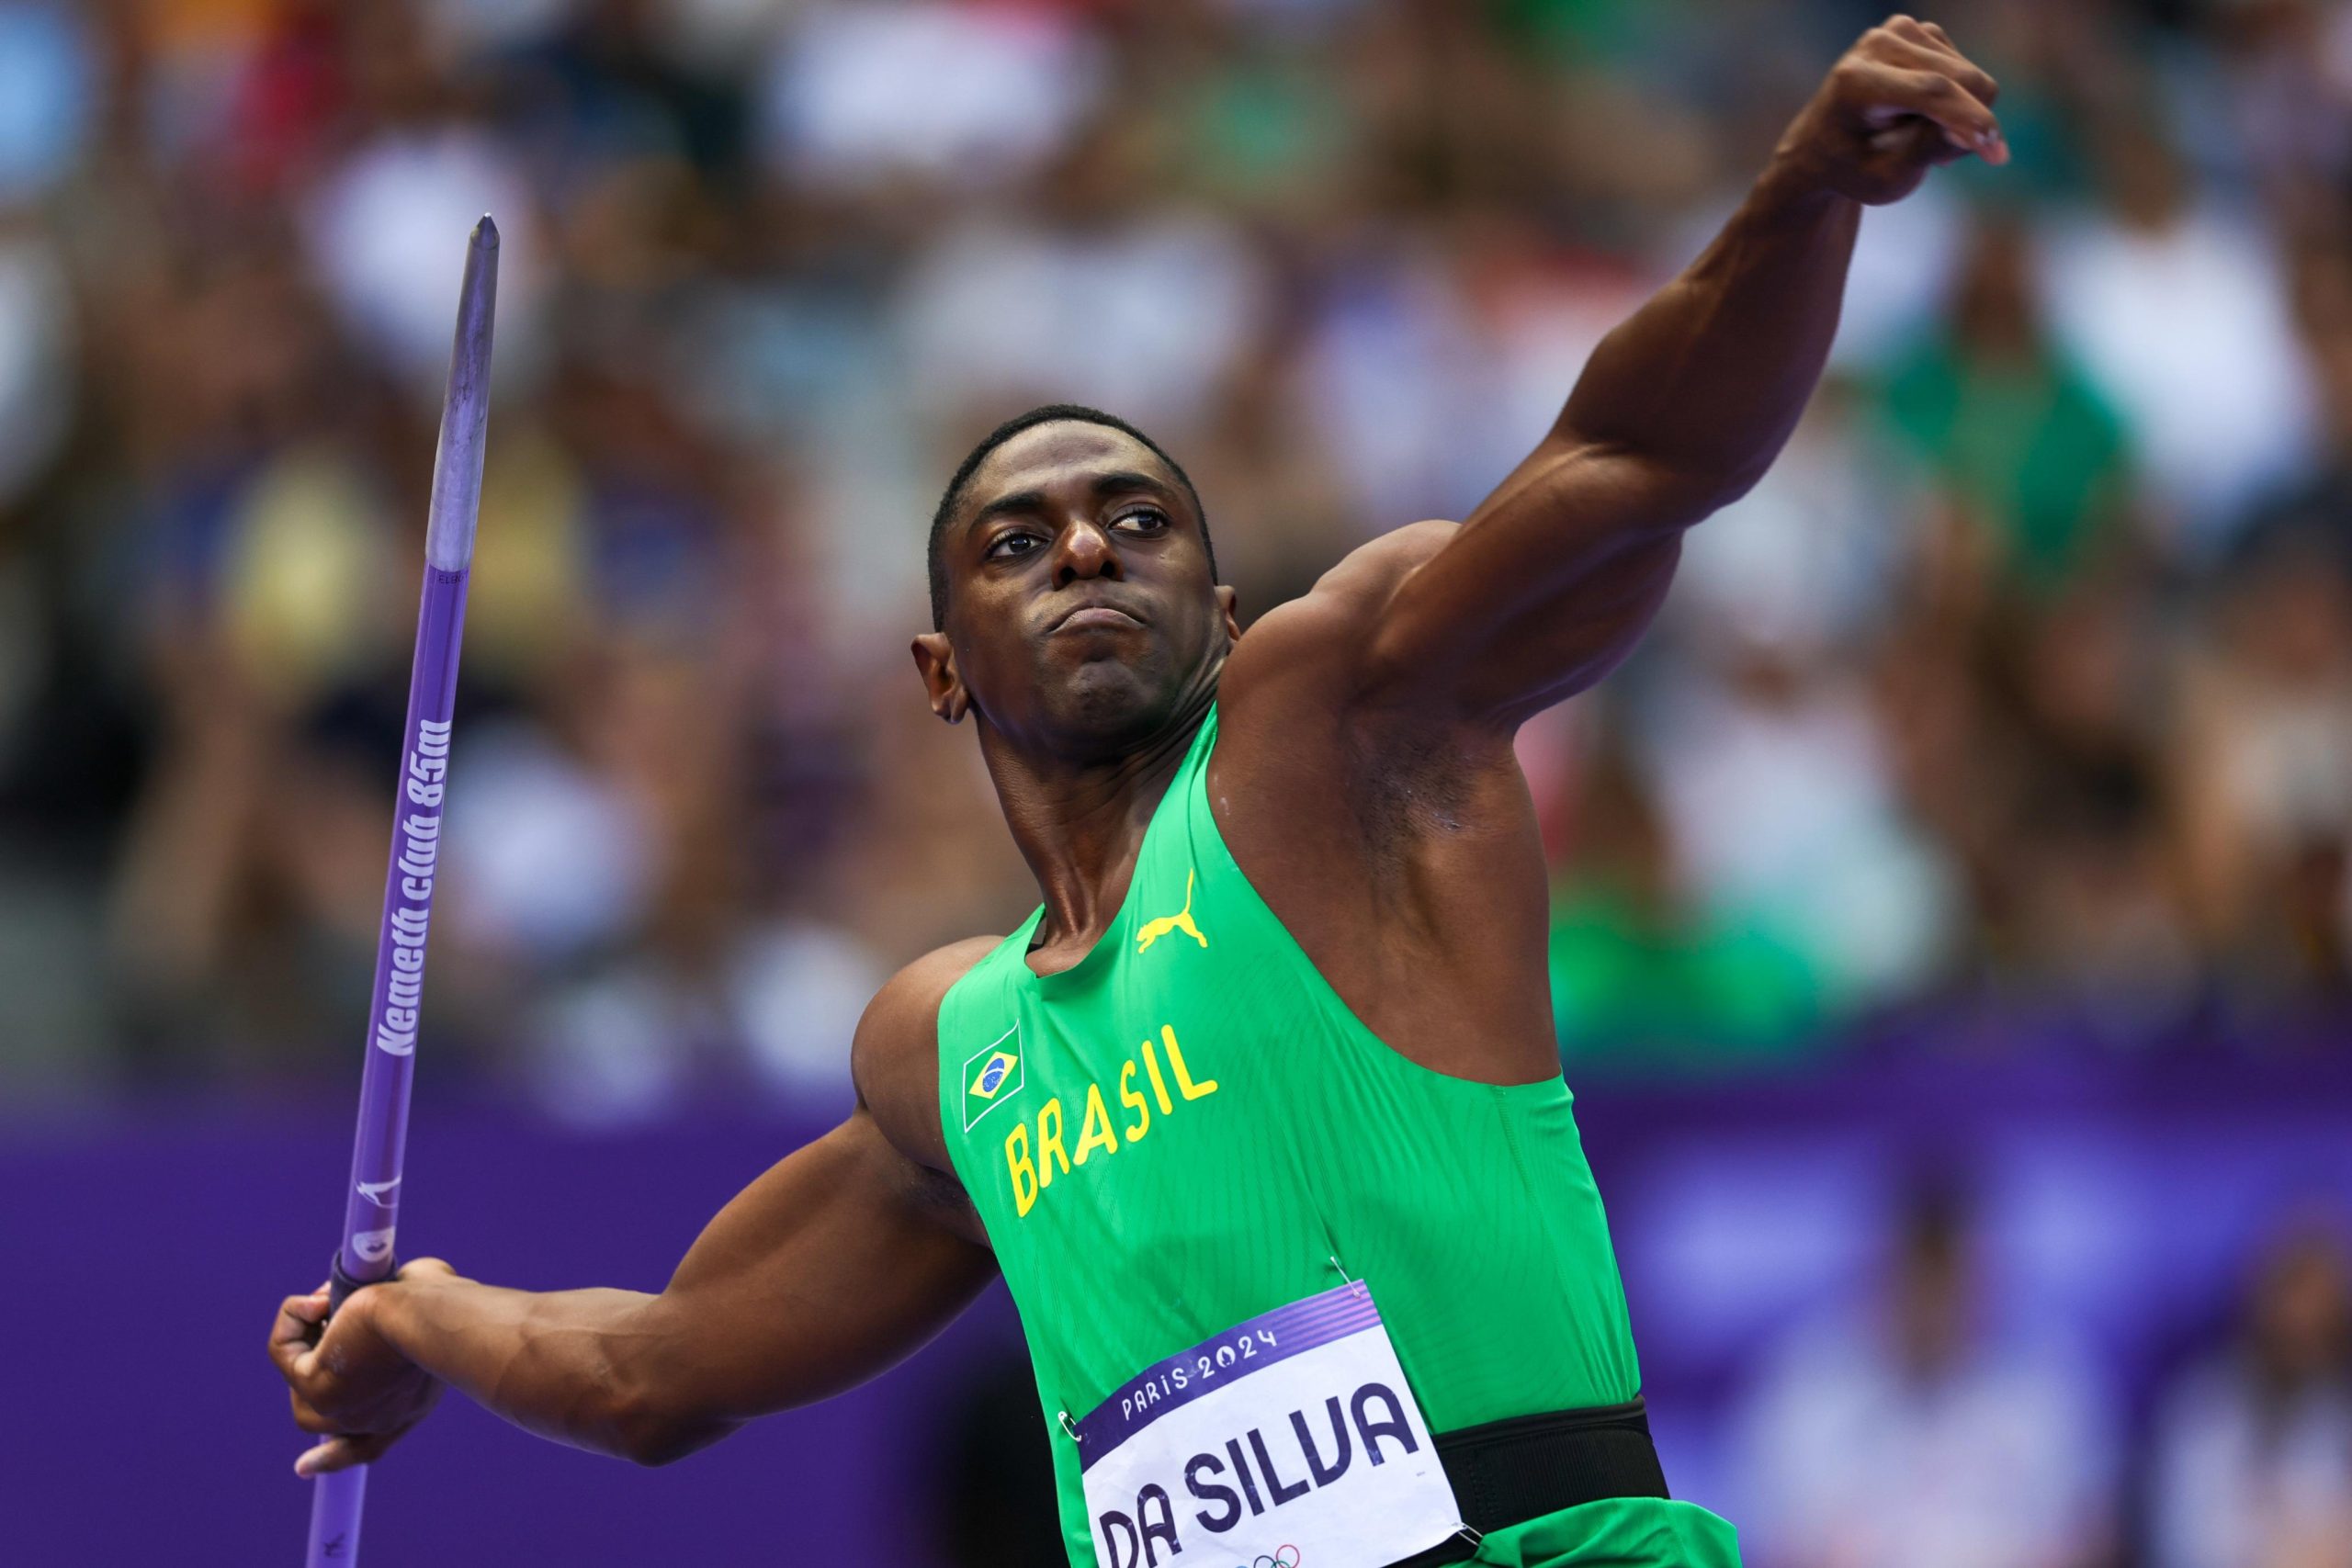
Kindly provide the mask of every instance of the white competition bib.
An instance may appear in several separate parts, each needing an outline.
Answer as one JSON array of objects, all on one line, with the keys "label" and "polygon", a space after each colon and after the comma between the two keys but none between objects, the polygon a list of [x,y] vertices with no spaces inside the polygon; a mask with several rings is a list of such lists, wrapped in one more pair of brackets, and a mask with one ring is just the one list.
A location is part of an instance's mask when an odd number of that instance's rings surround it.
[{"label": "white competition bib", "polygon": [[1355,1281],[1256,1316],[1141,1371],[1074,1425],[1099,1568],[1168,1568],[1181,1550],[1187,1568],[1380,1568],[1437,1544],[1459,1530],[1461,1517],[1431,1438],[1367,1287]]}]

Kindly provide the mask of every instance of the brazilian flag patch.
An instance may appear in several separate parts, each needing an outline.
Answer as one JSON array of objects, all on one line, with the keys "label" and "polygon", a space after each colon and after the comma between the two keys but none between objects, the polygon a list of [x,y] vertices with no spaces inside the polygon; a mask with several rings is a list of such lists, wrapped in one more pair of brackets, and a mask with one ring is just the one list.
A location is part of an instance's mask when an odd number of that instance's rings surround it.
[{"label": "brazilian flag patch", "polygon": [[967,1132],[990,1110],[1014,1097],[1024,1082],[1023,1056],[1017,1022],[1001,1036],[969,1057],[963,1066],[964,1127]]}]

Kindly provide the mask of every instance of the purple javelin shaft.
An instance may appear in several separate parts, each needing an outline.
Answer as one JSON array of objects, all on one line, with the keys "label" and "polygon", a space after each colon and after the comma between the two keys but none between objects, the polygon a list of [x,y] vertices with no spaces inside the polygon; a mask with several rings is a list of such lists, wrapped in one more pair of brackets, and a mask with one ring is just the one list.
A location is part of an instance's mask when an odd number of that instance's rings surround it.
[{"label": "purple javelin shaft", "polygon": [[[427,931],[436,873],[458,656],[481,482],[499,241],[494,222],[486,215],[469,236],[431,491],[424,575],[408,704],[352,1168],[332,1298],[337,1306],[351,1290],[391,1274]],[[356,1558],[367,1471],[359,1465],[316,1481],[307,1562],[313,1568],[347,1568]]]}]

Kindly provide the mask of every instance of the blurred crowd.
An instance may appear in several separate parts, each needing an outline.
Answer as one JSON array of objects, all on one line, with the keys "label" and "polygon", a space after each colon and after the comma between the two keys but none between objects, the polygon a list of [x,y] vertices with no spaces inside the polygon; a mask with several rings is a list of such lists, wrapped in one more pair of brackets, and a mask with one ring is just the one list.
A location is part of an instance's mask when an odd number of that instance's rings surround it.
[{"label": "blurred crowd", "polygon": [[2290,1209],[2272,1222],[2226,1320],[2205,1325],[2141,1391],[2119,1387],[2119,1367],[2049,1318],[2010,1310],[2017,1285],[1990,1265],[1965,1192],[1934,1181],[1918,1184],[1894,1205],[1898,1222],[1875,1288],[1816,1312],[1766,1352],[1732,1423],[1738,1519],[1758,1568],[2340,1568],[2352,1563],[2352,1264],[2338,1215]]},{"label": "blurred crowd", "polygon": [[[850,1026],[876,979],[930,944],[1014,923],[1035,901],[966,735],[930,718],[904,650],[923,610],[922,525],[954,459],[999,417],[1044,400],[1095,401],[1148,428],[1197,478],[1247,615],[1295,595],[1346,547],[1416,517],[1462,515],[1544,431],[1598,335],[1702,245],[1830,61],[1875,14],[1815,0],[0,0],[0,1083],[10,1097],[104,1094],[126,1083],[347,1077],[374,942],[431,454],[465,231],[486,210],[504,231],[494,405],[429,1002],[438,1074],[514,1080],[584,1121],[643,1116],[699,1092],[839,1099]],[[1555,863],[1555,989],[1570,1070],[1778,1060],[1917,1006],[1983,997],[2062,1010],[2125,1051],[2330,1005],[2352,959],[2352,12],[2317,0],[1952,0],[1936,17],[1999,78],[2013,167],[1955,166],[1867,222],[1832,373],[1776,470],[1694,538],[1673,599],[1640,655],[1600,691],[1529,726],[1521,748]]]}]

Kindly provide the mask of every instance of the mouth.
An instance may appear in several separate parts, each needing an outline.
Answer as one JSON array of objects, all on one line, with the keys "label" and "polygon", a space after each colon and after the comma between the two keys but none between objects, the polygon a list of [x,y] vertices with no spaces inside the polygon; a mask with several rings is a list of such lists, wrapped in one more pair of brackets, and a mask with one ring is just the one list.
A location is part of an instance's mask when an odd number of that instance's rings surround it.
[{"label": "mouth", "polygon": [[1065,612],[1049,624],[1046,630],[1048,636],[1058,632],[1097,629],[1112,630],[1141,626],[1143,623],[1136,615],[1100,602],[1080,604]]}]

